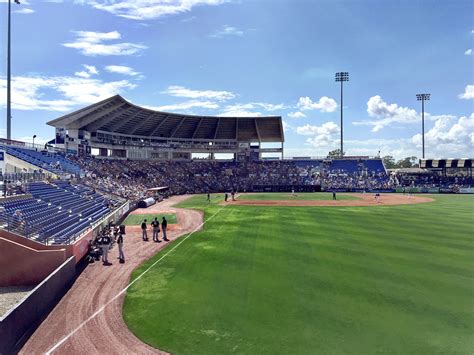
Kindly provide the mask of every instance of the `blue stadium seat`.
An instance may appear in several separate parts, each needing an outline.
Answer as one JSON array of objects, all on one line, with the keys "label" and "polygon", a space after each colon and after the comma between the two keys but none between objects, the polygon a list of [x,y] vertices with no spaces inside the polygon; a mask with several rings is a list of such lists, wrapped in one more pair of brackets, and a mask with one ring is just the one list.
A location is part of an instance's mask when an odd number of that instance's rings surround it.
[{"label": "blue stadium seat", "polygon": [[24,222],[23,230],[29,235],[34,234],[36,240],[56,244],[67,243],[69,239],[75,235],[79,234],[95,222],[106,215],[110,210],[108,206],[110,201],[87,187],[78,185],[72,185],[67,182],[60,181],[54,184],[49,184],[42,182],[29,183],[28,190],[32,197],[4,202],[0,203],[6,210],[0,214],[0,221],[11,221],[17,210],[21,211],[21,217]]}]

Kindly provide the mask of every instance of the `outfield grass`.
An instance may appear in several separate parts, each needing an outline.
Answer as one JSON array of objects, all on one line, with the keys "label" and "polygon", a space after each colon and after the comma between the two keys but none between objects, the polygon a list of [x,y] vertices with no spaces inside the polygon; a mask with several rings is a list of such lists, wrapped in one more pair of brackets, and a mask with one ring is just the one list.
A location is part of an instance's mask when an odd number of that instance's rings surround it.
[{"label": "outfield grass", "polygon": [[[194,234],[146,274],[129,289],[124,304],[124,318],[128,326],[139,338],[157,348],[176,354],[278,354],[353,353],[362,354],[385,353],[411,354],[474,353],[473,215],[474,198],[470,196],[439,196],[434,203],[416,205],[368,207],[255,207],[230,205],[223,208],[215,203],[206,204],[200,196],[184,202],[183,207],[204,209],[206,218],[218,214],[206,224],[204,231]],[[134,278],[170,249],[171,245],[134,271]]]},{"label": "outfield grass", "polygon": [[174,214],[129,214],[129,215],[122,224],[129,225],[141,225],[141,224],[145,218],[146,219],[148,224],[153,220],[156,216],[161,224],[162,218],[162,217],[166,217],[167,220],[169,224],[175,224],[176,222],[176,215]]},{"label": "outfield grass", "polygon": [[[255,193],[243,194],[238,197],[238,199],[243,200],[281,200],[332,200],[332,193],[327,193],[323,192],[319,193],[295,193],[295,197],[290,193],[286,192],[284,193]],[[337,193],[336,196],[337,200],[357,200],[360,198],[341,193]]]}]

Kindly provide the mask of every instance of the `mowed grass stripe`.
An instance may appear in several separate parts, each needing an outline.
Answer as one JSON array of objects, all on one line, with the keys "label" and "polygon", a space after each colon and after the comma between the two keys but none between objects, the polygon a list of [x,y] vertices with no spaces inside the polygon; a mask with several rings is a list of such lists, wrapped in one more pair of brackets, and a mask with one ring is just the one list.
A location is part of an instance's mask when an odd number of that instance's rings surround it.
[{"label": "mowed grass stripe", "polygon": [[162,216],[166,218],[169,224],[175,224],[177,223],[176,214],[172,213],[168,213],[166,214],[129,214],[125,220],[124,220],[123,224],[128,225],[141,225],[141,224],[146,218],[148,227],[149,227],[151,222],[156,218],[157,218],[161,225],[162,220]]},{"label": "mowed grass stripe", "polygon": [[[316,353],[471,353],[473,348],[474,312],[473,257],[472,230],[474,199],[463,196],[436,196],[436,203],[413,206],[321,208],[288,207],[280,208],[265,208],[241,206],[228,206],[200,232],[196,234],[130,289],[124,304],[124,317],[131,330],[144,341],[160,349],[180,354],[195,353],[217,354],[230,353],[254,354],[297,353],[305,354]],[[184,207],[203,208],[208,217],[220,208],[216,203],[205,204],[201,196],[184,203]]]}]

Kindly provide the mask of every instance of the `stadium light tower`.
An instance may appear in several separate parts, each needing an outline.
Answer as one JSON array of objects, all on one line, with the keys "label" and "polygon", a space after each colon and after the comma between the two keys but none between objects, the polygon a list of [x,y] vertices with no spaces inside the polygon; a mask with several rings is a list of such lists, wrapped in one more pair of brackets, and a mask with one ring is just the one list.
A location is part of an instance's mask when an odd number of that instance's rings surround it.
[{"label": "stadium light tower", "polygon": [[425,159],[425,138],[424,119],[424,102],[425,100],[428,101],[430,100],[430,94],[428,93],[424,93],[422,94],[416,94],[416,97],[418,101],[422,101],[422,159]]},{"label": "stadium light tower", "polygon": [[[7,41],[7,118],[6,116],[7,122],[6,126],[7,130],[7,139],[10,140],[11,138],[11,0],[8,0],[8,8]],[[20,4],[20,0],[14,0],[15,4]]]},{"label": "stadium light tower", "polygon": [[340,123],[341,127],[340,132],[340,150],[341,158],[342,158],[344,154],[343,147],[343,82],[348,81],[349,81],[349,73],[347,72],[337,72],[335,75],[335,81],[341,83],[341,88],[340,109]]}]

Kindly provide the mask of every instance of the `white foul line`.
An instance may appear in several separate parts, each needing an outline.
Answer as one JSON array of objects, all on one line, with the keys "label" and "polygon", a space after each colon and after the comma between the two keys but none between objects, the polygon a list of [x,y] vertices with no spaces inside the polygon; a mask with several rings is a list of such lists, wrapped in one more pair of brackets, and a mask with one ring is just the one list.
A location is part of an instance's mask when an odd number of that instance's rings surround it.
[{"label": "white foul line", "polygon": [[46,354],[49,355],[58,348],[80,329],[87,323],[94,318],[99,314],[110,304],[114,301],[121,295],[131,286],[150,270],[159,262],[167,256],[173,251],[187,239],[197,231],[207,222],[216,216],[227,205],[225,205],[211,216],[200,224],[178,243],[160,258],[156,261],[141,274],[137,277],[124,288],[120,292],[101,307],[88,318],[84,321],[76,328],[47,351]]}]

